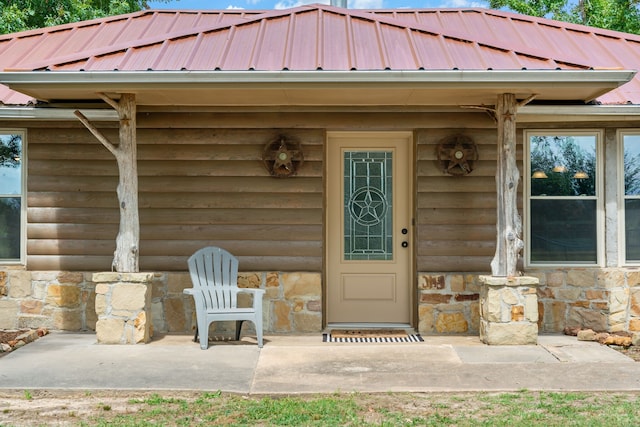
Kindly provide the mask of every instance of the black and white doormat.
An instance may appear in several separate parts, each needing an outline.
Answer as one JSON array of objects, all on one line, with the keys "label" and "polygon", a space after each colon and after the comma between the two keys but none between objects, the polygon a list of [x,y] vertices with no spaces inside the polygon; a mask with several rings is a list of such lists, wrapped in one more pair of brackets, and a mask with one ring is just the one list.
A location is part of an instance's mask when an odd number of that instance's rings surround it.
[{"label": "black and white doormat", "polygon": [[423,338],[418,334],[408,333],[401,330],[333,330],[328,333],[323,333],[323,342],[350,343],[401,343],[424,342]]}]

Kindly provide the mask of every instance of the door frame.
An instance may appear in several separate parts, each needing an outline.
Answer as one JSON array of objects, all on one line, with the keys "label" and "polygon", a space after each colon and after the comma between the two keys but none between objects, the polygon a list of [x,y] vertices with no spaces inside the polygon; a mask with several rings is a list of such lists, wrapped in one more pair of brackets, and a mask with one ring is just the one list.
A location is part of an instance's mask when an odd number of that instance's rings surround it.
[{"label": "door frame", "polygon": [[[415,171],[416,159],[416,150],[415,133],[411,131],[326,131],[325,136],[325,145],[323,153],[324,161],[323,173],[324,189],[323,202],[324,206],[323,221],[324,248],[323,255],[323,278],[322,285],[323,301],[322,308],[323,327],[328,327],[328,285],[328,276],[329,229],[328,225],[329,211],[329,190],[328,174],[335,171],[336,165],[330,165],[329,148],[329,138],[344,137],[352,138],[374,136],[404,137],[408,139],[410,146],[408,151],[409,161],[408,167],[410,176],[409,181],[409,195],[407,199],[408,204],[407,209],[410,217],[409,232],[411,244],[408,249],[410,251],[409,274],[410,279],[408,305],[409,327],[417,327],[417,315],[416,296],[417,288],[416,273],[417,235],[415,226],[416,222],[416,175]],[[369,323],[365,324],[353,324],[354,326],[389,325],[384,323],[375,324]]]}]

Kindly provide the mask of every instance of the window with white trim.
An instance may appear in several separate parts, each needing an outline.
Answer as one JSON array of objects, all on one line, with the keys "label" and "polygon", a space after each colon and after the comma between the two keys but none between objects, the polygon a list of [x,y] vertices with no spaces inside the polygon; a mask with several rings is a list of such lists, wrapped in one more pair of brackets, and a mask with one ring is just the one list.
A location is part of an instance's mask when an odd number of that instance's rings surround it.
[{"label": "window with white trim", "polygon": [[526,217],[527,265],[600,265],[602,257],[602,231],[603,227],[600,155],[601,147],[602,133],[597,131],[545,132],[530,132],[525,135],[527,152],[525,188],[527,192],[526,203]]},{"label": "window with white trim", "polygon": [[24,196],[23,173],[23,149],[24,133],[20,131],[6,130],[0,129],[0,262],[16,262],[21,260],[23,241],[22,233],[23,227],[23,200]]},{"label": "window with white trim", "polygon": [[623,247],[625,264],[640,264],[640,130],[633,133],[622,132],[622,143],[621,158],[622,168],[619,169],[621,173],[620,180],[622,187],[621,193],[623,197],[623,213],[622,221],[624,232],[624,242]]}]

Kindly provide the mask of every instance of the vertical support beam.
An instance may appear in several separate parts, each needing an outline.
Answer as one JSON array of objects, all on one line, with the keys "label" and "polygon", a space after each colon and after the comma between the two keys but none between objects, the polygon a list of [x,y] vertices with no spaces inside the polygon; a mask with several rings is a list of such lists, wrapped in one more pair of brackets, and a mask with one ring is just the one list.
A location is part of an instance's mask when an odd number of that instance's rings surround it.
[{"label": "vertical support beam", "polygon": [[524,245],[521,239],[522,225],[520,216],[517,207],[517,196],[519,180],[519,173],[516,158],[516,122],[517,102],[514,94],[502,94],[498,96],[496,107],[497,131],[497,148],[498,152],[496,177],[497,195],[497,233],[496,252],[491,264],[492,276],[511,277],[516,275],[516,268],[519,254]]},{"label": "vertical support beam", "polygon": [[113,269],[118,272],[139,272],[138,256],[139,246],[139,220],[138,197],[137,149],[136,130],[136,103],[134,94],[122,94],[117,107],[120,122],[119,131],[120,144],[115,152],[119,170],[119,183],[117,189],[120,213],[120,223],[119,232],[116,239],[116,251],[114,252]]},{"label": "vertical support beam", "polygon": [[122,94],[120,100],[116,102],[103,94],[98,94],[103,100],[117,111],[119,119],[119,144],[115,146],[79,111],[73,112],[90,132],[113,154],[116,159],[119,171],[119,181],[117,192],[120,214],[120,221],[119,230],[116,240],[116,248],[112,265],[113,270],[120,273],[137,273],[139,269],[139,233],[138,186],[137,157],[136,125],[136,103],[134,94]]},{"label": "vertical support beam", "polygon": [[616,130],[615,128],[605,128],[604,139],[605,181],[605,235],[606,267],[615,267],[626,260],[620,260],[621,256],[618,244],[618,202],[619,192],[617,175],[618,173],[618,144]]}]

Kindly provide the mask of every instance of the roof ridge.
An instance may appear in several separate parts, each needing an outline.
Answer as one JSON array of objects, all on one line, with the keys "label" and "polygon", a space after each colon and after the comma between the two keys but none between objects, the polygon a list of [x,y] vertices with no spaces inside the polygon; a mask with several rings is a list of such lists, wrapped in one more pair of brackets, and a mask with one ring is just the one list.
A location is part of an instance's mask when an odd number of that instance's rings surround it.
[{"label": "roof ridge", "polygon": [[[266,12],[253,15],[248,19],[238,17],[238,21],[215,24],[208,24],[184,30],[176,31],[172,33],[164,33],[141,39],[125,41],[118,44],[105,46],[89,51],[82,51],[59,57],[53,57],[32,63],[25,63],[24,66],[8,68],[5,70],[20,71],[43,69],[52,64],[63,64],[72,63],[88,57],[106,55],[120,51],[163,43],[168,40],[173,40],[197,35],[201,33],[212,32],[231,27],[248,24],[262,19],[288,15],[291,15],[293,10],[313,10],[314,8],[307,5],[297,7],[288,9],[270,10]],[[163,12],[163,10],[154,10],[154,13],[158,11]],[[226,13],[226,10],[222,11],[216,11]]]},{"label": "roof ridge", "polygon": [[[54,57],[10,68],[10,70],[19,71],[45,69],[50,66],[73,63],[91,57],[101,56],[146,46],[162,44],[166,41],[195,36],[201,33],[207,33],[254,23],[261,20],[280,17],[318,10],[394,26],[441,36],[446,38],[468,42],[491,48],[526,56],[552,60],[556,62],[587,68],[592,66],[577,58],[550,58],[544,53],[535,48],[515,49],[502,41],[482,34],[473,38],[466,34],[453,30],[442,31],[417,22],[408,23],[398,18],[379,14],[378,10],[369,10],[347,9],[321,4],[311,4],[287,9],[271,10],[233,21],[216,24],[208,24],[193,28],[174,32],[155,35],[147,38],[125,41],[115,45],[111,45],[88,51],[83,51],[60,57]],[[436,13],[460,12],[465,11],[486,14],[494,10],[478,8],[463,8],[459,9],[414,9],[414,11],[432,11]],[[133,14],[125,14],[113,19],[128,19]],[[157,10],[151,10],[141,13],[135,12],[140,15],[161,12]],[[512,16],[505,16],[501,13],[495,15],[510,20]],[[412,9],[402,9],[402,12],[407,11],[411,13]],[[520,15],[508,13],[519,19]]]},{"label": "roof ridge", "polygon": [[545,25],[554,26],[558,28],[568,29],[610,37],[636,41],[640,42],[640,35],[613,30],[596,27],[564,21],[557,20],[541,17],[532,16],[508,11],[504,11],[497,9],[471,8],[489,15],[493,15],[525,21],[534,22]]},{"label": "roof ridge", "polygon": [[124,20],[134,17],[146,15],[158,11],[149,9],[123,14],[115,15],[87,20],[40,28],[5,34],[0,34],[0,41],[12,40],[12,39],[29,37],[67,30],[72,30],[78,28],[86,27],[94,25],[98,25],[105,22],[110,22]]},{"label": "roof ridge", "polygon": [[[556,62],[583,67],[591,67],[591,65],[585,63],[579,58],[549,58],[549,55],[533,47],[527,46],[527,50],[521,49],[515,49],[511,46],[507,45],[501,40],[481,34],[475,35],[473,39],[469,35],[453,30],[448,30],[444,32],[430,28],[426,25],[417,22],[408,24],[395,17],[377,16],[378,10],[367,10],[363,12],[377,17],[377,20],[382,20],[389,24],[421,31],[451,39],[475,43],[484,46],[496,49],[512,52],[523,55],[544,59],[552,59]],[[493,9],[473,8],[467,8],[453,9],[448,8],[444,9],[414,9],[414,11],[419,11],[432,10],[436,13],[471,12],[486,14],[486,11],[493,11]],[[411,11],[413,9],[396,9],[395,11]],[[521,15],[513,14],[517,16]]]}]

